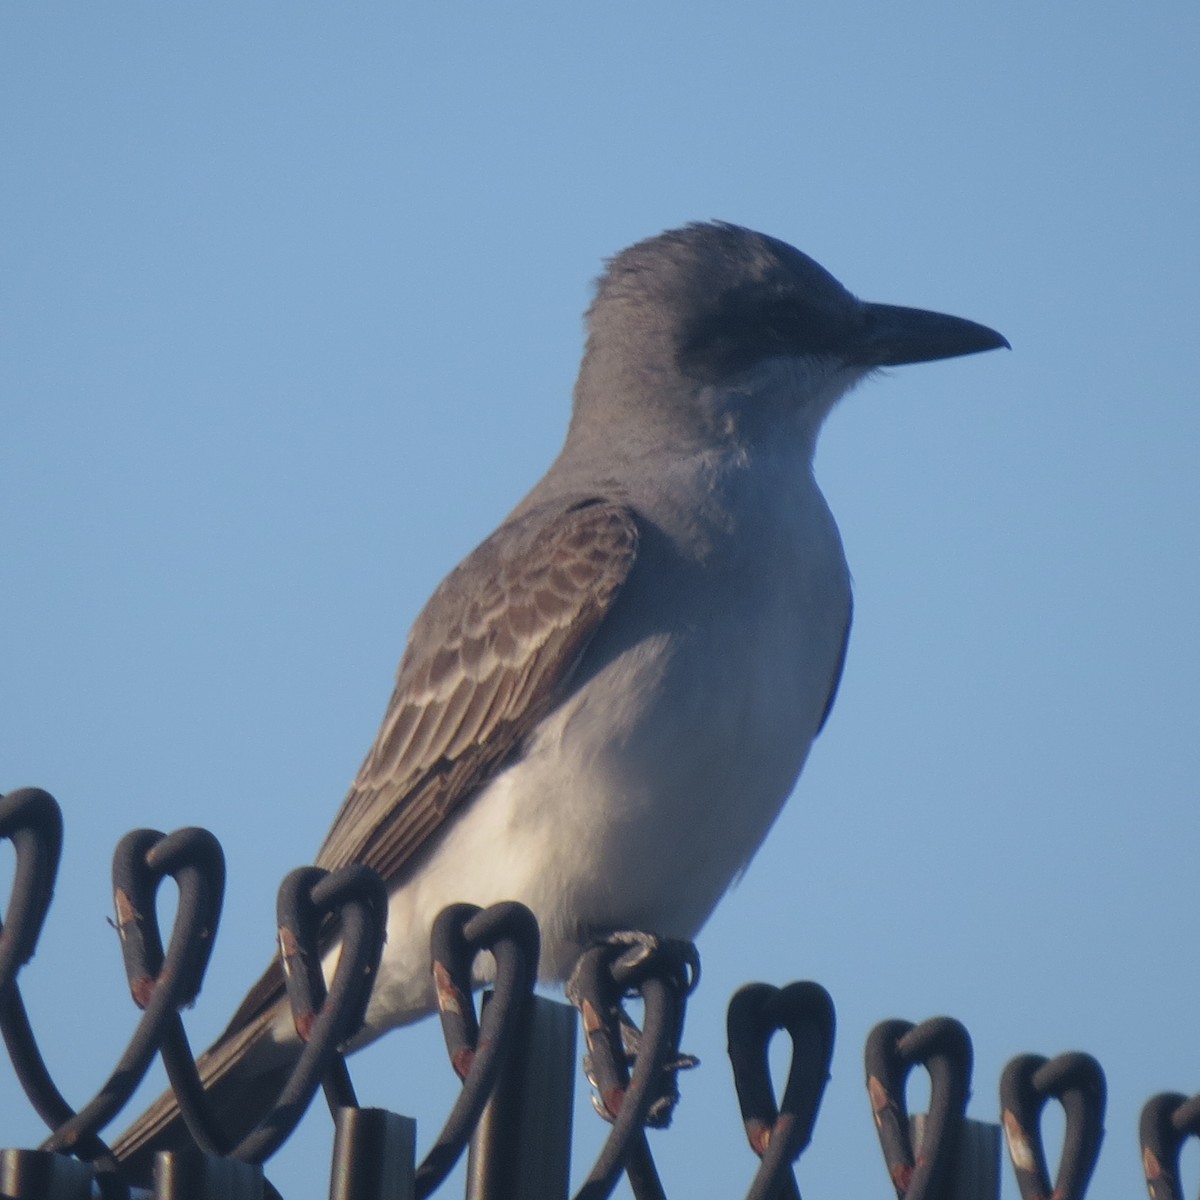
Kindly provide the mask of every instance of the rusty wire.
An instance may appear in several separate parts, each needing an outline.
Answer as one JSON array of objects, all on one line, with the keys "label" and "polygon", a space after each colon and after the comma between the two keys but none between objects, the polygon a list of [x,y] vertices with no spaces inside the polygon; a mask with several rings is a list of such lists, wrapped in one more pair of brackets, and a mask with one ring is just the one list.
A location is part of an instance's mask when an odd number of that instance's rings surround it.
[{"label": "rusty wire", "polygon": [[[217,840],[205,830],[186,828],[168,836],[153,830],[137,830],[123,838],[114,853],[113,875],[118,927],[131,995],[143,1014],[119,1062],[94,1098],[69,1119],[60,1123],[41,1148],[54,1152],[75,1152],[78,1142],[98,1132],[126,1105],[170,1032],[182,1041],[182,1055],[191,1061],[178,1010],[194,1001],[209,959],[220,912],[224,886],[224,858]],[[164,953],[154,908],[158,885],[170,875],[179,888],[179,899],[168,950]]]},{"label": "rusty wire", "polygon": [[[431,944],[433,971],[445,1039],[452,1066],[464,1085],[443,1127],[416,1173],[416,1196],[428,1197],[447,1176],[464,1150],[495,1085],[537,976],[540,935],[531,911],[523,905],[511,902],[484,909],[462,903],[443,910],[435,922]],[[487,1006],[481,1022],[476,1016],[472,996],[475,958],[490,951],[495,961],[495,979],[492,1003]]]},{"label": "rusty wire", "polygon": [[[39,1050],[16,980],[17,972],[32,956],[52,899],[63,839],[62,812],[53,797],[41,789],[24,788],[0,797],[0,836],[12,842],[17,858],[10,899],[0,926],[0,1031],[19,1080],[37,1113],[51,1130],[71,1120],[76,1114],[57,1088]],[[102,1168],[116,1166],[110,1150],[94,1131],[80,1131],[75,1153]],[[104,1200],[124,1200],[129,1191],[111,1174],[99,1180]]]},{"label": "rusty wire", "polygon": [[[834,1046],[836,1019],[832,999],[824,988],[813,982],[798,982],[779,988],[764,983],[746,984],[732,997],[727,1014],[728,1047],[743,1123],[751,1149],[763,1161],[745,1200],[800,1200],[791,1167],[810,1142],[827,1080]],[[792,1041],[791,1063],[781,1101],[777,1105],[771,1081],[768,1051],[772,1036],[786,1029]]]},{"label": "rusty wire", "polygon": [[[944,1185],[957,1151],[970,1085],[973,1055],[969,1034],[961,1023],[950,1017],[937,1017],[916,1025],[904,1020],[888,1020],[875,1026],[866,1042],[865,1061],[869,1097],[888,1172],[899,1200],[935,1200],[943,1194]],[[905,1092],[907,1076],[916,1065],[923,1065],[929,1074],[931,1087],[928,1117],[919,1154],[913,1150]]]},{"label": "rusty wire", "polygon": [[[1106,1083],[1103,1069],[1093,1056],[1079,1052],[1068,1052],[1049,1060],[1040,1055],[1026,1054],[1010,1060],[1002,1074],[1000,1084],[1002,1125],[1022,1200],[1038,1200],[1053,1195],[1056,1200],[1082,1200],[1100,1152],[1106,1101]],[[1066,1124],[1056,1179],[1051,1185],[1041,1131],[1041,1117],[1045,1105],[1050,1098],[1058,1100],[1064,1111]]]},{"label": "rusty wire", "polygon": [[[143,1014],[115,1068],[93,1098],[76,1112],[57,1089],[37,1045],[14,975],[31,955],[50,902],[62,838],[61,814],[54,799],[40,789],[23,789],[0,799],[0,835],[14,842],[18,860],[6,922],[0,927],[0,1028],[20,1083],[51,1132],[40,1149],[52,1153],[69,1153],[91,1164],[105,1200],[129,1195],[118,1164],[98,1133],[127,1102],[160,1051],[192,1137],[204,1151],[261,1163],[288,1137],[321,1083],[326,1081],[332,1104],[353,1103],[353,1092],[338,1047],[360,1027],[381,951],[387,898],[378,875],[356,866],[331,874],[311,868],[292,873],[280,891],[280,927],[291,950],[289,994],[307,1043],[270,1116],[232,1149],[207,1103],[178,1011],[195,1000],[211,954],[224,890],[224,858],[218,842],[205,830],[190,828],[166,835],[154,830],[137,830],[123,838],[114,853],[113,876],[118,929],[131,995]],[[337,921],[344,947],[327,999],[319,969],[319,940],[324,922]],[[179,896],[172,933],[165,953],[156,915],[157,888],[168,875],[177,882]]]},{"label": "rusty wire", "polygon": [[0,797],[0,837],[11,841],[16,853],[16,868],[0,934],[0,994],[5,994],[15,982],[17,972],[32,956],[52,899],[63,840],[63,822],[58,804],[46,791],[34,788],[25,788]]},{"label": "rusty wire", "polygon": [[[328,874],[312,867],[294,871],[281,886],[278,910],[281,954],[294,1023],[305,1045],[268,1118],[233,1146],[205,1092],[178,1012],[198,995],[219,924],[225,865],[217,839],[202,829],[138,830],[123,838],[113,857],[114,898],[130,993],[143,1015],[106,1084],[76,1112],[59,1092],[39,1051],[17,983],[18,972],[33,954],[51,900],[62,843],[62,818],[55,800],[39,788],[0,795],[0,837],[14,843],[16,866],[8,904],[0,918],[0,1032],[31,1104],[52,1131],[40,1151],[16,1151],[28,1180],[54,1165],[51,1154],[67,1153],[87,1164],[104,1200],[127,1200],[130,1190],[100,1132],[126,1102],[159,1052],[186,1122],[200,1151],[257,1165],[276,1152],[322,1086],[332,1113],[357,1109],[357,1098],[341,1050],[361,1026],[380,962],[387,896],[379,876],[359,866]],[[575,1200],[604,1200],[625,1171],[638,1200],[666,1200],[644,1129],[668,1124],[678,1098],[678,1074],[696,1061],[679,1050],[687,997],[696,984],[699,966],[694,947],[641,934],[619,934],[584,953],[567,992],[580,1011],[587,1042],[584,1068],[595,1089],[594,1106],[614,1127]],[[538,930],[532,914],[519,904],[482,909],[457,904],[435,924],[432,954],[435,987],[451,1066],[464,1082],[459,1097],[416,1176],[416,1195],[427,1198],[443,1181],[472,1135],[514,1043],[537,976]],[[762,1160],[746,1200],[799,1200],[791,1166],[809,1143],[828,1074],[834,1034],[833,1002],[818,984],[747,985],[730,1002],[727,1022],[731,1063],[748,1141]],[[867,1088],[889,1174],[900,1200],[941,1200],[955,1156],[970,1082],[972,1050],[966,1029],[949,1017],[919,1024],[892,1020],[875,1027],[866,1045]],[[1023,1199],[1083,1200],[1102,1140],[1105,1080],[1096,1059],[1076,1052],[1051,1060],[1027,1054],[1010,1061],[1000,1085],[1003,1122]],[[1152,1200],[1182,1200],[1178,1156],[1187,1137],[1200,1136],[1200,1097],[1165,1092],[1146,1103],[1141,1122],[1143,1164]],[[930,1109],[918,1153],[911,1143],[904,1085],[913,1066],[925,1066],[931,1079]],[[1050,1097],[1062,1103],[1067,1127],[1057,1176],[1052,1190],[1040,1133],[1041,1112]],[[782,1030],[792,1039],[792,1062],[778,1103],[770,1076],[768,1042]],[[180,893],[166,950],[155,916],[158,887],[170,876]],[[477,1018],[472,992],[491,971],[477,960],[491,955],[495,993]],[[342,948],[327,992],[321,962],[336,937]],[[625,1009],[631,998],[643,1004],[640,1030]],[[264,1178],[264,1195],[279,1196]]]},{"label": "rusty wire", "polygon": [[[245,1162],[263,1163],[293,1132],[323,1080],[334,1070],[340,1086],[350,1086],[338,1048],[360,1028],[382,951],[386,913],[386,891],[376,872],[354,865],[331,873],[315,868],[301,868],[289,874],[280,889],[277,909],[285,977],[297,1031],[306,1043],[269,1116],[239,1143],[232,1154]],[[337,921],[342,950],[327,995],[320,967],[321,933],[327,919]]]},{"label": "rusty wire", "polygon": [[[699,981],[699,959],[691,943],[624,934],[615,936],[583,953],[568,984],[568,996],[580,1011],[588,1048],[583,1067],[595,1090],[593,1104],[599,1114],[614,1126],[575,1200],[599,1200],[610,1195],[624,1169],[637,1200],[662,1200],[665,1194],[645,1138],[645,1126],[663,1127],[668,1124],[678,1099],[677,1072],[697,1065],[696,1059],[679,1051],[687,997]],[[644,1025],[639,1030],[625,1011],[624,1000],[637,996],[644,1002]]]},{"label": "rusty wire", "polygon": [[1179,1093],[1168,1092],[1155,1095],[1145,1105],[1141,1113],[1139,1131],[1142,1153],[1143,1170],[1151,1200],[1185,1200],[1180,1176],[1180,1153],[1189,1136],[1200,1137],[1200,1094],[1187,1097]]}]

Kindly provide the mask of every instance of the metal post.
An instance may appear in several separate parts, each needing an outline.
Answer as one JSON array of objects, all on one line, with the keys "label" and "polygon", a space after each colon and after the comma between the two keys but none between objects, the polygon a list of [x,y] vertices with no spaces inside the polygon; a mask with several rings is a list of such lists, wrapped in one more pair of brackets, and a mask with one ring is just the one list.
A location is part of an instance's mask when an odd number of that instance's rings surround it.
[{"label": "metal post", "polygon": [[496,1089],[470,1142],[466,1200],[566,1200],[569,1186],[577,1012],[570,1005],[534,996],[524,1014],[519,1036],[504,1067]]},{"label": "metal post", "polygon": [[188,1150],[157,1153],[155,1157],[153,1200],[263,1200],[264,1190],[262,1166],[207,1154],[193,1148]]},{"label": "metal post", "polygon": [[329,1200],[413,1200],[415,1192],[415,1149],[416,1121],[380,1108],[344,1108],[337,1109]]},{"label": "metal post", "polygon": [[0,1199],[5,1200],[89,1200],[91,1192],[92,1169],[87,1163],[52,1152],[18,1149],[0,1150]]},{"label": "metal post", "polygon": [[[950,1168],[945,1195],[947,1200],[1000,1200],[1000,1125],[964,1118],[960,1132],[956,1159]],[[914,1149],[919,1154],[927,1114],[913,1114],[910,1119],[910,1135]]]}]

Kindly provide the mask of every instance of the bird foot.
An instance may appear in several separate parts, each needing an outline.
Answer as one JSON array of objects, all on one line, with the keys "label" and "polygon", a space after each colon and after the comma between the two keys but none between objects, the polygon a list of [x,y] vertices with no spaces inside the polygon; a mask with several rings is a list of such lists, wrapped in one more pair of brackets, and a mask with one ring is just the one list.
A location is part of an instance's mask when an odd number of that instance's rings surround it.
[{"label": "bird foot", "polygon": [[686,999],[699,980],[699,958],[693,943],[637,931],[619,931],[609,934],[581,956],[567,982],[567,998],[581,1011],[588,1048],[583,1060],[585,1074],[594,1089],[593,1106],[602,1117],[612,1122],[620,1110],[629,1082],[631,1069],[642,1051],[654,1054],[658,1047],[646,1047],[644,1034],[624,1009],[623,999],[640,993],[642,982],[654,976],[676,991],[678,1018],[666,1033],[665,1053],[645,1123],[658,1128],[668,1125],[679,1097],[677,1072],[697,1066],[698,1059],[679,1050]]}]

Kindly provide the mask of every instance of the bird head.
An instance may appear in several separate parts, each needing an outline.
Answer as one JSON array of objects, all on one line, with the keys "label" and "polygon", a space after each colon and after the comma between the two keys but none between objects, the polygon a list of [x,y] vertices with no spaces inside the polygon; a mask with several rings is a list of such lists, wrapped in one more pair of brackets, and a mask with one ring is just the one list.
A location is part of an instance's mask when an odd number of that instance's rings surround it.
[{"label": "bird head", "polygon": [[925,310],[861,301],[809,256],[778,239],[729,223],[694,223],[635,244],[609,260],[588,313],[588,343],[576,396],[576,421],[598,408],[610,420],[614,406],[623,418],[685,436],[690,431],[709,441],[716,423],[728,424],[732,407],[746,417],[773,404],[802,415],[807,405],[817,425],[833,401],[874,369],[974,353],[1009,345],[998,332],[972,321]]}]

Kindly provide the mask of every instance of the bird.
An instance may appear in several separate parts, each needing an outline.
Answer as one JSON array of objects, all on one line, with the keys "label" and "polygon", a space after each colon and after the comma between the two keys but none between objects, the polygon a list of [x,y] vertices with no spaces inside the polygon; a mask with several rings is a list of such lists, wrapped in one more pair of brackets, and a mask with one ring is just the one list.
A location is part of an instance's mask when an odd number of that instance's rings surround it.
[{"label": "bird", "polygon": [[[644,239],[608,259],[586,315],[586,339],[564,446],[544,475],[495,531],[445,577],[413,624],[381,726],[314,862],[325,869],[360,863],[379,871],[388,892],[387,940],[361,1032],[352,1049],[435,1009],[428,936],[437,913],[452,902],[520,901],[532,908],[541,929],[540,979],[560,983],[589,946],[622,930],[692,940],[766,838],[834,705],[853,617],[850,577],[837,525],[813,475],[813,455],[822,424],[840,398],[880,369],[1009,347],[1005,337],[984,325],[942,313],[859,300],[813,259],[783,241],[732,223],[696,222]],[[277,963],[271,966],[198,1066],[225,1126],[241,1135],[262,1117],[299,1052]],[[169,1092],[151,1107],[112,1147],[134,1176],[148,1174],[153,1150],[179,1148],[185,1133]]]}]

